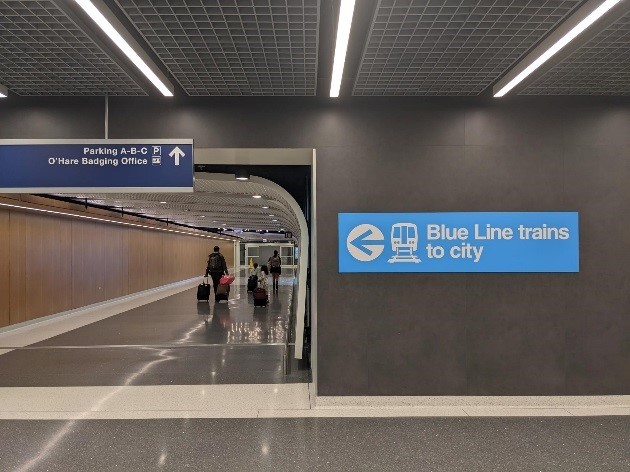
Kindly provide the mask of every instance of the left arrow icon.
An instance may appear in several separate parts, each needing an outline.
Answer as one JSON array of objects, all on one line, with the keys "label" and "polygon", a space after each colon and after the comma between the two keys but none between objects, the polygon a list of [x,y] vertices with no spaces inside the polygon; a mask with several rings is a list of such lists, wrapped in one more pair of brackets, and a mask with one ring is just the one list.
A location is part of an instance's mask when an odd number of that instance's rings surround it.
[{"label": "left arrow icon", "polygon": [[361,224],[350,231],[346,241],[348,251],[352,257],[362,262],[369,262],[379,257],[382,253],[384,249],[384,235],[378,227],[368,224]]},{"label": "left arrow icon", "polygon": [[185,156],[186,155],[179,147],[175,147],[169,154],[170,157],[174,157],[175,161],[175,165],[178,166],[180,165],[180,158]]}]

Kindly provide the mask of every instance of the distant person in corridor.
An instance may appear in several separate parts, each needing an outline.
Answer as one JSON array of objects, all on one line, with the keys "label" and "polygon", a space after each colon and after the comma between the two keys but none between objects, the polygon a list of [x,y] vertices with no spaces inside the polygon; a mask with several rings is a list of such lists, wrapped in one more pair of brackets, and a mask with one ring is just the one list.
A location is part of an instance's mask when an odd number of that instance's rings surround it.
[{"label": "distant person in corridor", "polygon": [[276,294],[278,292],[279,280],[281,273],[281,259],[279,255],[277,250],[274,250],[274,254],[270,257],[268,261],[268,265],[270,269],[270,273],[272,274],[273,284],[273,290]]},{"label": "distant person in corridor", "polygon": [[254,263],[249,275],[251,276],[255,276],[258,278],[260,278],[261,274],[261,269],[258,264],[259,263]]},{"label": "distant person in corridor", "polygon": [[229,275],[227,267],[225,258],[220,252],[220,247],[215,245],[213,253],[209,255],[206,272],[206,276],[211,276],[213,283],[213,288],[215,295],[222,276],[225,275]]},{"label": "distant person in corridor", "polygon": [[268,287],[267,278],[269,274],[268,266],[264,265],[263,264],[260,268],[260,276],[258,280],[258,287],[262,288],[266,291],[268,291]]}]

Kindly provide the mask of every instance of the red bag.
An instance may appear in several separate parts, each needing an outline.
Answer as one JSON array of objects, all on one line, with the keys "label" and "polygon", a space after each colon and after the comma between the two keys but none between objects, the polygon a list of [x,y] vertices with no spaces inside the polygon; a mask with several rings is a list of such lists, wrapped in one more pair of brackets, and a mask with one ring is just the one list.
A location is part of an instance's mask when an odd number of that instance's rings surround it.
[{"label": "red bag", "polygon": [[220,280],[220,284],[223,285],[230,285],[234,282],[235,278],[234,276],[228,275],[223,275]]}]

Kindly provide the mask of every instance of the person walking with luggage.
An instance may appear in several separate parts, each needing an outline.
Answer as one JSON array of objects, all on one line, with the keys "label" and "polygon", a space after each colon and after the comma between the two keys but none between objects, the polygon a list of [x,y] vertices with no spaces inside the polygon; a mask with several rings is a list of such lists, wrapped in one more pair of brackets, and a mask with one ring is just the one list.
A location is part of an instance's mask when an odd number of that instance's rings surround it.
[{"label": "person walking with luggage", "polygon": [[261,270],[257,263],[254,263],[252,269],[251,268],[247,284],[247,291],[252,293],[258,285],[258,281],[261,274]]},{"label": "person walking with luggage", "polygon": [[268,302],[268,291],[267,293],[268,286],[267,281],[267,277],[269,273],[267,266],[263,265],[260,269],[260,276],[258,280],[258,285],[253,292],[253,296],[254,306],[266,306]]},{"label": "person walking with luggage", "polygon": [[258,279],[258,287],[263,288],[267,292],[268,288],[267,278],[269,274],[268,266],[264,265],[260,268],[260,276]]},{"label": "person walking with luggage", "polygon": [[255,263],[254,262],[253,267],[250,271],[250,277],[253,276],[259,278],[261,273],[261,269],[258,264],[259,263]]},{"label": "person walking with luggage", "polygon": [[213,283],[213,289],[216,296],[217,289],[220,283],[220,280],[223,275],[229,275],[228,270],[224,256],[220,252],[220,247],[215,245],[213,253],[209,255],[207,267],[206,272],[206,276],[210,275],[212,279]]},{"label": "person walking with luggage", "polygon": [[273,291],[278,294],[279,282],[279,278],[281,274],[281,259],[279,255],[277,250],[274,250],[274,254],[269,258],[268,263],[270,270],[271,275],[272,273],[273,285]]}]

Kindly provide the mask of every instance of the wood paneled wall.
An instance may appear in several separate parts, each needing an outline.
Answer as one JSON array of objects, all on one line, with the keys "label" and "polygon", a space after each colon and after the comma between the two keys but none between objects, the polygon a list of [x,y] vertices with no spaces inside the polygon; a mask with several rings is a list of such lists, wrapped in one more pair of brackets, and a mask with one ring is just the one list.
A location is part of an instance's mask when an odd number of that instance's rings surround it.
[{"label": "wood paneled wall", "polygon": [[107,300],[186,279],[203,274],[208,256],[215,244],[220,246],[229,266],[233,266],[233,242],[176,234],[156,230],[126,227],[112,223],[94,222],[76,218],[41,214],[17,209],[5,210],[0,208],[0,327]]},{"label": "wood paneled wall", "polygon": [[9,212],[4,212],[0,211],[0,326],[7,326],[10,322],[9,300],[10,298],[10,263],[9,265],[10,250]]},{"label": "wood paneled wall", "polygon": [[72,223],[69,219],[53,218],[16,211],[9,211],[10,254],[8,263],[10,271],[9,288],[10,292],[9,303],[10,317],[9,324],[14,324],[48,314],[64,311],[72,308],[72,285],[66,285],[68,281],[72,281]]}]

